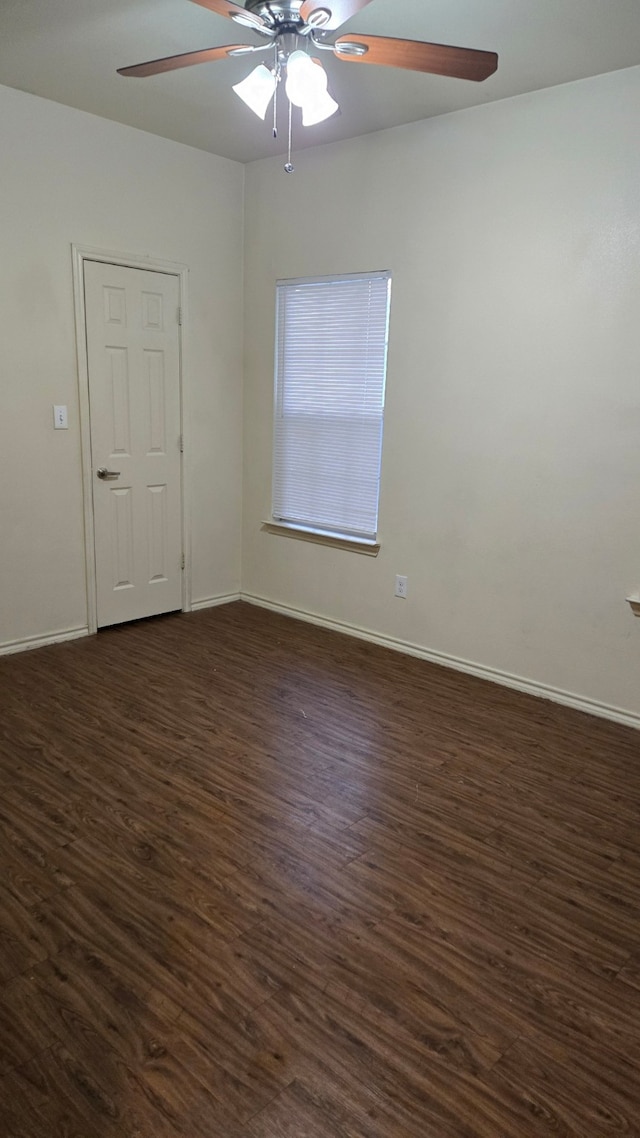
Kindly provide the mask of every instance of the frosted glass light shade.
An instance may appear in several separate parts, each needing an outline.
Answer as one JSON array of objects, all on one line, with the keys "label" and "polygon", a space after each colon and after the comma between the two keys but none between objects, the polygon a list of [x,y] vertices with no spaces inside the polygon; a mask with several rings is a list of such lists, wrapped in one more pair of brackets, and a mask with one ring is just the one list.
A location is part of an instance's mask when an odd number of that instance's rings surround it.
[{"label": "frosted glass light shade", "polygon": [[323,121],[338,110],[338,105],[327,92],[328,79],[324,68],[303,51],[297,49],[287,59],[287,71],[286,92],[290,102],[302,109],[303,126],[309,126]]},{"label": "frosted glass light shade", "polygon": [[277,81],[275,75],[264,64],[260,64],[243,80],[232,87],[234,91],[257,116],[264,120],[270,103],[274,95]]},{"label": "frosted glass light shade", "polygon": [[318,89],[319,73],[317,79],[314,73],[317,67],[303,50],[296,50],[287,58],[287,69],[286,92],[291,103],[302,108],[307,98]]},{"label": "frosted glass light shade", "polygon": [[302,120],[303,126],[312,126],[324,121],[337,112],[339,105],[325,90],[322,94],[306,103],[302,109]]}]

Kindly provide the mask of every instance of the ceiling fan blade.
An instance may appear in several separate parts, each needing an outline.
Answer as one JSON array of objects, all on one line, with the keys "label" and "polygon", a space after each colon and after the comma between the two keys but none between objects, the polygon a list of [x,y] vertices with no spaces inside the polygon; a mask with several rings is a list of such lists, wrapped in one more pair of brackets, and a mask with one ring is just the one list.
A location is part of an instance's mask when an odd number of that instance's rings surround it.
[{"label": "ceiling fan blade", "polygon": [[[305,0],[300,9],[300,16],[307,23],[311,23],[323,30],[335,30],[371,2],[371,0]],[[321,17],[326,13],[325,19]]]},{"label": "ceiling fan blade", "polygon": [[[496,71],[498,64],[498,57],[496,53],[416,41],[357,34],[353,33],[339,38],[334,46],[335,53],[340,58],[348,61],[388,66],[477,81],[483,81]],[[358,51],[358,47],[367,48],[365,52]]]},{"label": "ceiling fan blade", "polygon": [[119,69],[117,73],[124,76],[145,77],[203,63],[215,61],[249,45],[226,45],[203,50],[175,55]]},{"label": "ceiling fan blade", "polygon": [[219,15],[235,20],[245,26],[268,27],[267,23],[259,14],[249,11],[239,4],[232,2],[232,0],[191,0],[196,3]]}]

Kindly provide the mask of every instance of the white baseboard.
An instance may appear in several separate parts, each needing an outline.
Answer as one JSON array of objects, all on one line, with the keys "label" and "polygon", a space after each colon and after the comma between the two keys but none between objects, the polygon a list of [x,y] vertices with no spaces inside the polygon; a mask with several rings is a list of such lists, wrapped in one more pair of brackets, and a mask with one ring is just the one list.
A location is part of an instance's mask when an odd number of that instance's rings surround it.
[{"label": "white baseboard", "polygon": [[[83,627],[67,629],[43,636],[26,637],[18,640],[0,643],[0,656],[25,651],[80,638],[90,635],[88,627]],[[191,611],[195,611],[233,602],[240,599],[240,593],[232,593],[192,602]]]},{"label": "white baseboard", "polygon": [[624,725],[640,729],[640,714],[583,697],[573,693],[473,662],[425,648],[419,645],[377,633],[365,628],[329,619],[318,614],[277,603],[258,595],[242,593],[240,599],[254,605],[335,631],[339,632],[426,660],[432,663],[478,677],[524,693],[544,699]]},{"label": "white baseboard", "polygon": [[64,630],[44,636],[29,637],[0,644],[0,656],[24,651],[73,640],[89,635],[88,627],[83,627]]},{"label": "white baseboard", "polygon": [[241,599],[241,593],[232,593],[204,599],[192,602],[191,607],[191,611],[196,611],[230,603],[237,601]]}]

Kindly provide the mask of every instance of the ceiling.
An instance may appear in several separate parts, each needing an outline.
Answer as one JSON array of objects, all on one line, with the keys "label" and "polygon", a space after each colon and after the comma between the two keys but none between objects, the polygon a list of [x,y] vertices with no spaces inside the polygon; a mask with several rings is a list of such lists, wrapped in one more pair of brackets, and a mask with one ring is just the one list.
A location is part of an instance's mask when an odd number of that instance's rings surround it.
[{"label": "ceiling", "polygon": [[[229,43],[263,43],[259,37],[187,0],[0,0],[0,84],[26,91],[223,156],[245,162],[284,151],[286,130],[274,144],[269,123],[261,123],[230,89],[256,65],[254,58],[227,59],[145,79],[121,78],[116,68],[159,57]],[[295,131],[295,148],[348,138],[476,105],[640,64],[640,0],[374,0],[342,29],[497,51],[500,58],[498,73],[480,84],[387,68],[348,64],[326,53],[321,57],[330,77],[330,89],[341,106],[341,114],[320,125]]]}]

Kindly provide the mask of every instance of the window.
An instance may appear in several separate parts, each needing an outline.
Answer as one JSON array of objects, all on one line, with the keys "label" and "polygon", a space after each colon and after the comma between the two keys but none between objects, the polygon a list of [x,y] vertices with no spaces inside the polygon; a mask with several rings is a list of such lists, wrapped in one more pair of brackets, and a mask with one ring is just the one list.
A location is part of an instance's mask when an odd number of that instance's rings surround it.
[{"label": "window", "polygon": [[334,537],[372,543],[376,542],[388,336],[391,276],[389,272],[277,282],[273,505],[273,519],[281,524]]}]

